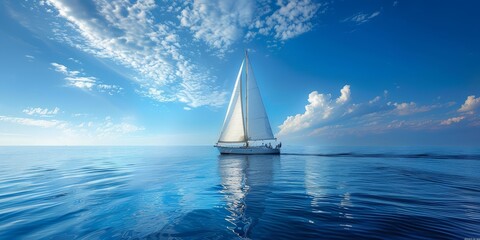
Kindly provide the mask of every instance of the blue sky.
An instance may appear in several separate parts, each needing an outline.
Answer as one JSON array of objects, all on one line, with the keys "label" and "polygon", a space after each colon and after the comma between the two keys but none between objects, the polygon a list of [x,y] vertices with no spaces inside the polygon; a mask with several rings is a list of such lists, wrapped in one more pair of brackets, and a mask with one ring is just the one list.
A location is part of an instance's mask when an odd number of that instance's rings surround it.
[{"label": "blue sky", "polygon": [[265,1],[222,1],[218,0],[184,1],[29,0],[23,1],[6,0],[1,3],[0,16],[0,145],[168,145],[213,144],[217,140],[244,49],[249,49],[251,62],[264,99],[274,133],[284,144],[325,145],[480,145],[480,16],[476,13],[480,5],[477,1]]}]

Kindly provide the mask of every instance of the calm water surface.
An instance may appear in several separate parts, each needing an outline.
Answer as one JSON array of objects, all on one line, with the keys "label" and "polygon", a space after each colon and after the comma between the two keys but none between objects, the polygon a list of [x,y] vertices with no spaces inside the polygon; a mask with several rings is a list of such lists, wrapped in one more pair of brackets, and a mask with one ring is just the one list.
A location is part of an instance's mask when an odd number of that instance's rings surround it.
[{"label": "calm water surface", "polygon": [[0,239],[182,239],[236,239],[240,238],[263,239],[301,238],[330,239],[340,238],[415,239],[451,239],[480,238],[480,151],[473,149],[398,148],[392,149],[348,148],[299,148],[286,146],[284,152],[292,155],[270,156],[219,156],[213,147],[0,147]]}]

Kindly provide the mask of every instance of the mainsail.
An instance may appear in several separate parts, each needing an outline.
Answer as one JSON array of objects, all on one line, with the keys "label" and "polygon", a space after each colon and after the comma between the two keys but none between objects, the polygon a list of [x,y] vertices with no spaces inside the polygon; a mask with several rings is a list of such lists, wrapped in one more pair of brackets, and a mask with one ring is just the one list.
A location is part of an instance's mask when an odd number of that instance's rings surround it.
[{"label": "mainsail", "polygon": [[242,62],[237,78],[235,85],[228,108],[226,116],[224,122],[222,131],[218,142],[245,142],[245,131],[243,111],[242,96],[242,73],[244,62]]},{"label": "mainsail", "polygon": [[268,118],[263,102],[261,97],[260,92],[251,67],[248,60],[248,56],[246,56],[246,95],[246,112],[247,124],[246,122],[248,140],[269,140],[274,138]]},{"label": "mainsail", "polygon": [[[260,93],[258,86],[248,59],[247,53],[245,59],[242,63],[236,80],[235,85],[230,101],[220,137],[218,141],[220,143],[236,143],[261,140],[270,140],[275,139],[273,134],[271,128]],[[245,95],[244,97],[241,90],[245,87]],[[243,74],[245,77],[245,82],[243,82]],[[246,69],[244,74],[244,64]]]}]

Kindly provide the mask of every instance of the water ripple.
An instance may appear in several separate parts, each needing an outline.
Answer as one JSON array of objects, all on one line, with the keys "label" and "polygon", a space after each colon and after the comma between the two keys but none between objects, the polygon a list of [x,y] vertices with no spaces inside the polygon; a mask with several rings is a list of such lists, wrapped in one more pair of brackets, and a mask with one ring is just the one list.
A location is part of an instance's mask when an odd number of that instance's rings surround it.
[{"label": "water ripple", "polygon": [[449,152],[422,151],[426,153],[408,151],[398,152],[388,149],[374,153],[365,153],[343,149],[317,154],[318,150],[293,151],[277,156],[218,156],[214,149],[205,147],[168,147],[80,147],[76,148],[47,147],[43,148],[0,148],[0,239],[272,239],[462,239],[480,236],[480,164],[478,152],[453,151]]},{"label": "water ripple", "polygon": [[473,160],[480,160],[480,154],[441,154],[427,153],[405,154],[383,153],[356,153],[354,152],[336,153],[290,153],[288,152],[284,153],[282,151],[281,155],[300,156],[310,156],[333,157],[341,157],[364,158],[380,158],[387,159],[391,158],[424,159],[452,159]]}]

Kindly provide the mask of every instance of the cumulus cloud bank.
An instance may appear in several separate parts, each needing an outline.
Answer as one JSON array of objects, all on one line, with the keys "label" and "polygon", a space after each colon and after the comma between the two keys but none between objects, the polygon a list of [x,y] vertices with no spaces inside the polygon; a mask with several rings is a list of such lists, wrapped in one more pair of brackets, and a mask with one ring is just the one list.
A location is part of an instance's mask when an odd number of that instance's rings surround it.
[{"label": "cumulus cloud bank", "polygon": [[336,100],[332,100],[330,94],[320,94],[316,91],[310,92],[308,99],[309,104],[305,106],[305,112],[302,114],[298,114],[294,116],[289,116],[280,127],[279,136],[309,128],[317,124],[323,120],[330,118],[332,114],[338,111],[350,98],[350,85],[346,85],[340,90],[341,94]]},{"label": "cumulus cloud bank", "polygon": [[[321,135],[327,137],[377,134],[398,129],[421,130],[435,130],[457,126],[479,126],[480,124],[477,117],[472,112],[479,107],[480,98],[476,98],[470,95],[458,111],[464,113],[470,113],[459,116],[455,116],[445,119],[445,111],[436,111],[443,108],[450,108],[454,107],[454,103],[450,102],[444,104],[438,103],[430,105],[420,105],[412,101],[408,102],[386,102],[387,96],[382,97],[377,96],[367,102],[351,103],[351,91],[349,85],[345,85],[340,91],[341,95],[337,98],[333,100],[330,94],[323,94],[316,91],[311,92],[308,97],[308,103],[305,107],[305,112],[287,117],[283,123],[279,126],[280,130],[277,136],[282,138],[297,137],[309,137]],[[450,110],[450,114],[456,112]]]}]

